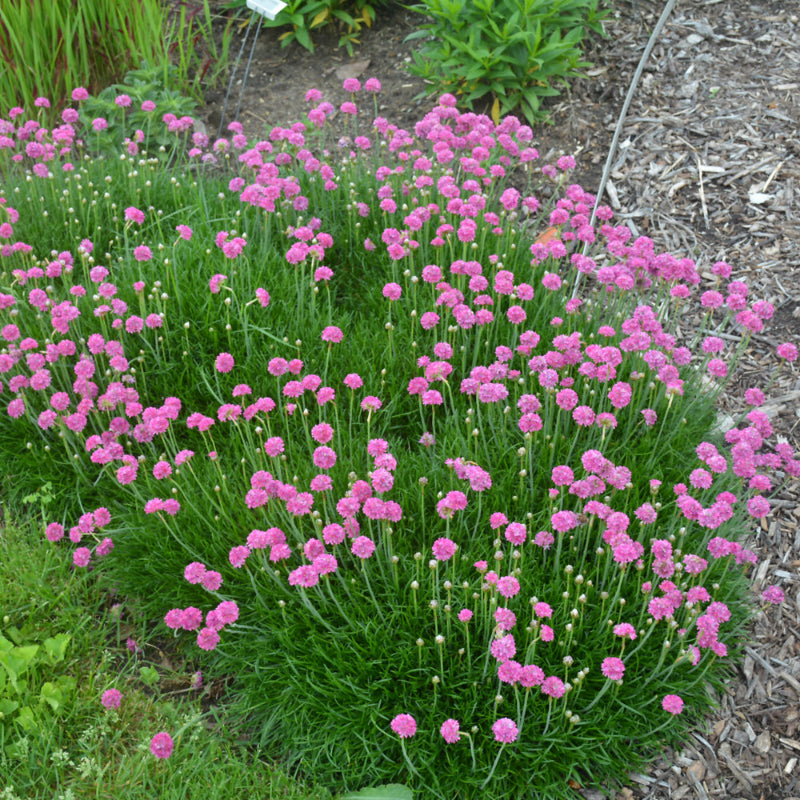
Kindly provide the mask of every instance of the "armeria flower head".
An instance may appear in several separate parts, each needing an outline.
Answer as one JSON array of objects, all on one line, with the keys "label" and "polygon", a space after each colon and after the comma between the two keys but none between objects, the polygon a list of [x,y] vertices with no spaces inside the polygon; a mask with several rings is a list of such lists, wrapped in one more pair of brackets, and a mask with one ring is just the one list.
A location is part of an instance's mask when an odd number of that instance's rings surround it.
[{"label": "armeria flower head", "polygon": [[361,406],[363,410],[370,412],[379,410],[382,406],[382,403],[379,398],[372,396],[366,396],[361,402]]},{"label": "armeria flower head", "polygon": [[226,352],[223,352],[218,355],[215,361],[215,368],[221,373],[229,373],[236,364],[232,355]]},{"label": "armeria flower head", "polygon": [[101,698],[101,703],[105,709],[116,709],[120,708],[122,698],[122,694],[118,689],[112,688],[103,692]]},{"label": "armeria flower head", "polygon": [[662,708],[666,711],[674,715],[680,714],[682,712],[684,705],[684,701],[679,695],[669,694],[664,697],[662,701]]},{"label": "armeria flower head", "polygon": [[391,729],[402,739],[414,737],[417,729],[417,723],[413,716],[406,714],[400,714],[393,718],[390,724]]},{"label": "armeria flower head", "polygon": [[601,664],[601,671],[604,676],[610,680],[615,681],[621,681],[624,675],[625,670],[625,666],[622,660],[616,657],[606,657]]},{"label": "armeria flower head", "polygon": [[209,651],[214,650],[220,639],[219,633],[214,629],[210,627],[204,627],[197,633],[197,643],[200,648]]},{"label": "armeria flower head", "polygon": [[367,536],[362,535],[355,538],[351,546],[351,552],[359,558],[363,560],[370,558],[373,554],[375,550],[375,543]]},{"label": "armeria flower head", "polygon": [[302,565],[289,573],[288,579],[291,586],[300,586],[306,588],[314,587],[319,581],[319,572],[311,565]]},{"label": "armeria flower head", "polygon": [[798,356],[798,349],[793,343],[783,343],[777,346],[776,352],[778,356],[790,362],[794,362]]},{"label": "armeria flower head", "polygon": [[504,717],[497,720],[492,726],[492,730],[496,741],[503,743],[513,743],[518,737],[518,728],[515,722],[511,718]]},{"label": "armeria flower head", "polygon": [[323,331],[321,335],[322,340],[331,343],[338,343],[342,341],[343,337],[343,333],[340,328],[333,326],[328,326]]},{"label": "armeria flower head", "polygon": [[506,661],[512,659],[516,653],[516,646],[513,634],[508,633],[492,642],[490,649],[491,655],[499,661]]},{"label": "armeria flower head", "polygon": [[496,587],[499,594],[506,598],[512,597],[519,593],[520,589],[520,584],[517,578],[513,576],[503,576],[497,582]]},{"label": "armeria flower head", "polygon": [[148,246],[144,245],[138,245],[134,250],[134,256],[135,260],[140,262],[149,261],[152,257],[152,251]]},{"label": "armeria flower head", "polygon": [[620,623],[614,626],[613,630],[613,634],[622,638],[627,638],[633,640],[637,638],[635,627],[629,623]]},{"label": "armeria flower head", "polygon": [[363,386],[363,381],[359,375],[355,373],[350,373],[343,378],[343,382],[348,389],[355,390]]},{"label": "armeria flower head", "polygon": [[562,680],[556,676],[550,676],[543,681],[541,685],[541,692],[553,698],[558,699],[562,697],[566,692],[566,688]]},{"label": "armeria flower head", "polygon": [[161,759],[168,759],[172,754],[174,747],[174,743],[172,737],[166,732],[161,732],[152,737],[150,746],[150,750],[155,757]]},{"label": "armeria flower head", "polygon": [[453,557],[458,549],[457,544],[450,539],[445,537],[440,537],[432,544],[432,552],[437,561],[446,561]]},{"label": "armeria flower head", "polygon": [[450,744],[455,743],[461,738],[460,729],[460,724],[457,719],[449,718],[440,726],[440,732],[445,741]]},{"label": "armeria flower head", "polygon": [[207,591],[215,591],[219,589],[223,582],[222,577],[220,573],[212,570],[207,570],[202,575],[199,581]]},{"label": "armeria flower head", "polygon": [[780,604],[784,602],[785,596],[783,591],[778,585],[771,585],[762,592],[762,596],[763,600],[771,604]]}]

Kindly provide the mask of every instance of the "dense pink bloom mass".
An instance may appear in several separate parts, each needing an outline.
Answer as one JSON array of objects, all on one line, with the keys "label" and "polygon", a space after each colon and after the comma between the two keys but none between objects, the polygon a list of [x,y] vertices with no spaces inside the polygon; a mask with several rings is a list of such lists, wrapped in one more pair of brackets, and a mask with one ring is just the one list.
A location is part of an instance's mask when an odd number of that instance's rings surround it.
[{"label": "dense pink bloom mass", "polygon": [[798,351],[796,346],[791,343],[781,343],[776,350],[778,356],[792,362],[796,360],[798,356]]},{"label": "dense pink bloom mass", "polygon": [[682,712],[684,705],[682,698],[677,695],[670,694],[665,696],[662,701],[662,708],[666,711],[674,715],[680,714]]},{"label": "dense pink bloom mass", "polygon": [[460,740],[460,725],[458,721],[452,718],[445,721],[440,728],[440,732],[445,741],[451,744]]},{"label": "dense pink bloom mass", "polygon": [[771,585],[762,592],[762,598],[767,602],[773,604],[781,604],[784,600],[784,592],[778,585]]},{"label": "dense pink bloom mass", "polygon": [[333,343],[338,343],[342,341],[343,333],[340,328],[333,326],[328,326],[323,331],[321,335],[322,341]]},{"label": "dense pink bloom mass", "polygon": [[406,714],[399,714],[390,723],[392,730],[401,738],[410,738],[416,733],[417,727],[417,723],[413,716]]},{"label": "dense pink bloom mass", "polygon": [[439,561],[447,561],[453,556],[458,548],[455,542],[445,537],[440,537],[432,544],[432,551],[435,558]]},{"label": "dense pink bloom mass", "polygon": [[369,537],[361,535],[355,538],[352,544],[351,549],[354,555],[363,560],[371,557],[375,550],[375,544]]},{"label": "dense pink bloom mass", "polygon": [[496,586],[498,593],[507,598],[514,596],[519,593],[520,589],[519,581],[513,576],[506,576],[498,579]]},{"label": "dense pink bloom mass", "polygon": [[518,729],[515,722],[509,718],[504,717],[497,720],[492,726],[492,730],[494,734],[496,741],[503,743],[510,743],[515,741],[518,737]]},{"label": "dense pink bloom mass", "polygon": [[214,650],[220,639],[219,633],[211,627],[205,627],[198,632],[197,639],[197,643],[200,648],[209,651]]},{"label": "dense pink bloom mass", "polygon": [[233,357],[229,353],[223,352],[218,355],[215,362],[216,369],[222,373],[229,373],[233,368],[235,363]]},{"label": "dense pink bloom mass", "polygon": [[603,660],[601,667],[601,670],[604,676],[610,680],[617,681],[621,681],[625,671],[625,666],[621,659],[614,657],[608,657]]},{"label": "dense pink bloom mass", "polygon": [[168,759],[172,753],[174,748],[174,743],[171,736],[165,732],[159,732],[152,738],[150,748],[152,753],[156,758],[163,759]]},{"label": "dense pink bloom mass", "polygon": [[121,706],[122,693],[117,689],[110,689],[103,692],[101,698],[101,703],[105,709],[117,709]]}]

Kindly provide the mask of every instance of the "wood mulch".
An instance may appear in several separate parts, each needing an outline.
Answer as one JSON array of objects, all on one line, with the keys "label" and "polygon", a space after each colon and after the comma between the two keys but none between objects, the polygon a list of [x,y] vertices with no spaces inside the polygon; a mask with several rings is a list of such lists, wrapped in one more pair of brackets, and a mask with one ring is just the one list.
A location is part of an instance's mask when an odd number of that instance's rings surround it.
[{"label": "wood mulch", "polygon": [[[626,118],[606,199],[635,235],[649,235],[661,249],[694,258],[712,288],[711,264],[722,259],[733,266],[733,278],[747,282],[753,296],[773,303],[776,315],[753,341],[721,401],[721,423],[741,413],[743,390],[749,386],[770,387],[766,410],[779,437],[798,449],[800,414],[800,374],[797,366],[780,365],[774,349],[780,342],[800,340],[800,10],[795,3],[772,0],[696,0],[679,3],[657,42]],[[666,750],[645,774],[632,774],[630,787],[611,795],[586,791],[587,800],[610,796],[618,800],[739,800],[790,800],[800,795],[800,489],[797,479],[780,488],[773,501],[774,510],[747,543],[760,557],[753,574],[755,591],[777,582],[787,594],[783,606],[763,609],[755,619],[743,663],[715,713],[681,751]],[[635,13],[610,25],[616,43],[606,58],[602,44],[594,55],[595,71],[612,73],[616,78],[600,105],[615,116],[602,118],[602,132],[593,128],[598,117],[580,103],[581,86],[556,108],[557,121],[583,133],[587,151],[593,151],[593,139],[609,140],[629,82],[621,78],[632,75],[664,4],[639,0]]]},{"label": "wood mulch", "polygon": [[[625,121],[605,198],[634,235],[649,235],[659,249],[694,258],[711,289],[715,281],[709,267],[721,259],[733,266],[733,278],[747,282],[753,295],[772,303],[777,311],[762,333],[755,336],[721,401],[720,421],[729,422],[743,410],[741,398],[747,386],[770,387],[766,410],[778,435],[798,450],[800,419],[800,366],[779,365],[775,345],[800,338],[800,9],[795,0],[679,0],[653,51]],[[619,792],[584,791],[587,800],[681,800],[800,800],[800,487],[796,480],[780,488],[774,498],[774,510],[747,542],[760,558],[754,570],[754,591],[776,582],[786,591],[786,603],[758,612],[742,666],[719,702],[719,709],[679,752],[667,748],[644,774],[630,774],[630,786]],[[273,31],[261,35],[246,91],[236,83],[234,99],[241,93],[245,132],[262,135],[266,124],[286,123],[303,115],[305,89],[318,85],[332,102],[342,102],[341,77],[377,75],[384,84],[379,112],[410,129],[432,104],[413,99],[422,85],[402,71],[412,45],[402,41],[415,23],[398,10],[385,23],[363,37],[361,46],[351,59],[329,39],[313,56],[297,48],[281,51]],[[664,4],[661,0],[616,0],[615,18],[607,24],[611,38],[596,42],[588,55],[594,68],[551,108],[554,125],[536,129],[537,145],[546,161],[567,152],[578,156],[577,182],[596,189],[627,88]],[[222,99],[220,95],[205,109],[209,129],[217,130]]]}]

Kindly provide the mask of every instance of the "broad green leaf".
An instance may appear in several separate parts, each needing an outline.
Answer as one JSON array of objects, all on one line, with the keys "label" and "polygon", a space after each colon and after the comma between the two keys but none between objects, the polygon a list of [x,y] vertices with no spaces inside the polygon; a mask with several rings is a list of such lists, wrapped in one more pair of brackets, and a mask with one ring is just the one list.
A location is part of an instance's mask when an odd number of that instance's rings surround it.
[{"label": "broad green leaf", "polygon": [[357,792],[344,795],[339,800],[413,800],[413,795],[410,789],[404,785],[396,784],[389,784],[368,788]]},{"label": "broad green leaf", "polygon": [[296,37],[298,42],[305,48],[311,52],[315,51],[314,50],[314,46],[312,41],[308,32],[305,28],[299,27],[296,31]]},{"label": "broad green leaf", "polygon": [[40,693],[40,700],[47,703],[51,707],[54,712],[58,712],[61,707],[62,707],[64,698],[62,690],[51,682],[46,682],[42,687]]},{"label": "broad green leaf", "polygon": [[158,683],[160,677],[158,672],[153,666],[148,666],[144,667],[140,667],[140,676],[142,681],[148,686],[153,686]]},{"label": "broad green leaf", "polygon": [[347,12],[343,10],[334,10],[333,13],[335,17],[341,21],[346,23],[350,28],[356,27],[356,22],[354,18]]},{"label": "broad green leaf", "polygon": [[16,691],[18,678],[26,671],[39,649],[39,645],[29,645],[22,647],[15,647],[9,651],[0,651],[0,664],[5,667],[9,678]]},{"label": "broad green leaf", "polygon": [[19,707],[19,702],[8,699],[0,699],[0,714],[2,717],[9,718]]},{"label": "broad green leaf", "polygon": [[55,664],[64,660],[67,647],[71,639],[70,634],[60,633],[54,637],[46,639],[43,643],[48,655],[51,664]]},{"label": "broad green leaf", "polygon": [[31,706],[26,706],[19,709],[15,721],[27,732],[32,732],[38,728],[38,724]]}]

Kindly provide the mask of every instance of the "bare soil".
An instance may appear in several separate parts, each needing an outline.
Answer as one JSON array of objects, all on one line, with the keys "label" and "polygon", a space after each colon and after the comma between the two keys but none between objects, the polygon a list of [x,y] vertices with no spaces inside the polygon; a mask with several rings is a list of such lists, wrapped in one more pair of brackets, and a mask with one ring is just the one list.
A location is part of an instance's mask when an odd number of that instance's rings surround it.
[{"label": "bare soil", "polygon": [[[605,199],[635,235],[649,235],[659,248],[695,259],[705,275],[714,261],[725,260],[734,267],[733,279],[746,280],[753,294],[772,303],[777,311],[763,333],[755,337],[722,402],[721,417],[737,413],[744,387],[772,383],[767,411],[778,434],[798,449],[800,414],[800,376],[797,365],[778,369],[775,345],[800,338],[800,19],[796,0],[681,0],[657,42],[624,123]],[[720,708],[681,750],[666,749],[644,774],[630,774],[630,786],[619,792],[585,790],[586,799],[643,800],[800,800],[800,487],[794,481],[775,494],[773,511],[747,542],[760,556],[753,578],[755,591],[778,582],[786,592],[786,604],[765,609],[756,616],[743,664],[720,701]],[[398,5],[390,7],[364,33],[352,57],[339,44],[336,32],[321,31],[313,55],[295,44],[282,49],[275,29],[262,29],[256,40],[247,80],[243,81],[254,33],[241,48],[246,28],[237,28],[231,51],[231,72],[240,49],[242,54],[226,105],[224,88],[209,96],[204,116],[209,133],[216,133],[238,115],[248,136],[261,137],[274,125],[285,125],[306,117],[305,90],[315,87],[335,106],[350,98],[341,87],[345,77],[377,77],[382,84],[378,111],[390,121],[410,131],[433,105],[433,98],[420,98],[425,86],[405,71],[414,43],[405,41],[418,18]],[[587,55],[595,65],[549,106],[553,124],[537,126],[534,141],[545,160],[571,153],[579,159],[575,181],[596,192],[625,94],[664,3],[657,0],[616,0],[614,17],[607,25],[608,38],[589,41]]]}]

